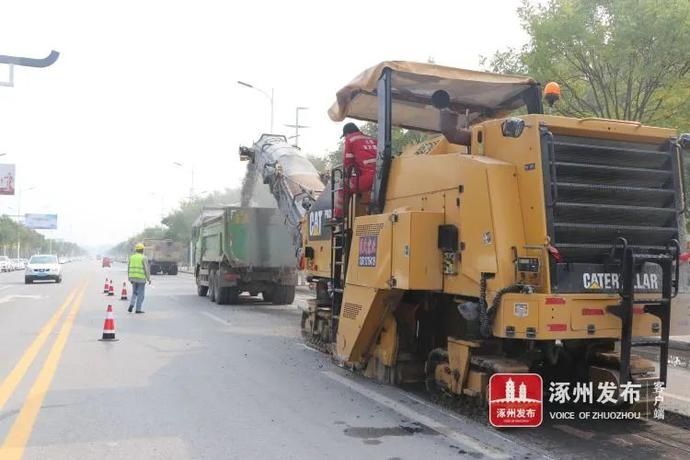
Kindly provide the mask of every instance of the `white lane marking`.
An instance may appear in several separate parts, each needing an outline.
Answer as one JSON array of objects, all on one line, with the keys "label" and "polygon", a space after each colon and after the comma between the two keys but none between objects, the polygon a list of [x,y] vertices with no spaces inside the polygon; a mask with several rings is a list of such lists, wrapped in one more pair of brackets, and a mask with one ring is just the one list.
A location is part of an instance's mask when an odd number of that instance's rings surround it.
[{"label": "white lane marking", "polygon": [[215,321],[220,323],[226,326],[230,325],[230,322],[225,320],[222,318],[212,313],[204,311],[200,312],[200,313]]},{"label": "white lane marking", "polygon": [[6,295],[8,296],[0,297],[0,304],[7,303],[15,299],[40,299],[43,297],[39,295]]},{"label": "white lane marking", "polygon": [[326,371],[322,373],[329,378],[342,384],[377,403],[394,411],[406,418],[417,422],[445,436],[455,442],[477,452],[496,459],[505,459],[510,458],[510,455],[484,444],[472,437],[462,434],[439,422],[387,397],[373,391],[345,377],[339,375],[331,371]]},{"label": "white lane marking", "polygon": [[302,347],[308,350],[318,353],[323,354],[321,351],[311,347],[303,343],[299,343],[301,344],[297,344],[297,345]]}]

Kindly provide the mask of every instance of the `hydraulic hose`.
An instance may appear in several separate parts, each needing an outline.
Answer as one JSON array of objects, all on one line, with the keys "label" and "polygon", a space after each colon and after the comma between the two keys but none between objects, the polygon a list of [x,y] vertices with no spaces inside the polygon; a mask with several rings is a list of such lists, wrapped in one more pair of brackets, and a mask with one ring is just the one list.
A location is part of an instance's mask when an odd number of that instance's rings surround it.
[{"label": "hydraulic hose", "polygon": [[480,275],[480,285],[479,306],[479,310],[480,332],[483,337],[487,338],[491,336],[491,323],[488,315],[486,298],[487,282],[488,276],[485,272]]},{"label": "hydraulic hose", "polygon": [[499,290],[496,294],[489,309],[487,306],[486,294],[487,288],[487,280],[490,274],[482,273],[480,279],[480,292],[479,303],[480,307],[479,311],[480,327],[480,332],[483,337],[488,338],[492,336],[492,323],[501,302],[502,296],[508,293],[516,293],[531,289],[530,287],[523,284],[518,283],[507,286]]}]

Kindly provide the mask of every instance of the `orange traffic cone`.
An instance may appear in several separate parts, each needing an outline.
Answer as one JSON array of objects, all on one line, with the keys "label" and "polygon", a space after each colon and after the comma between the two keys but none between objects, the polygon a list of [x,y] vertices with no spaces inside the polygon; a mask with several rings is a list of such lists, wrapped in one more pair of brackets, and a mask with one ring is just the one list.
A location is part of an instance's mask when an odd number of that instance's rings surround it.
[{"label": "orange traffic cone", "polygon": [[108,292],[108,296],[114,296],[114,288],[112,280],[110,280],[110,282]]},{"label": "orange traffic cone", "polygon": [[104,325],[101,341],[115,341],[119,340],[115,337],[115,323],[112,309],[112,305],[108,305]]},{"label": "orange traffic cone", "polygon": [[126,283],[127,282],[123,282],[123,285],[121,293],[121,299],[119,300],[128,300],[127,294]]},{"label": "orange traffic cone", "polygon": [[106,278],[103,292],[106,294],[109,292],[109,283],[108,278]]}]

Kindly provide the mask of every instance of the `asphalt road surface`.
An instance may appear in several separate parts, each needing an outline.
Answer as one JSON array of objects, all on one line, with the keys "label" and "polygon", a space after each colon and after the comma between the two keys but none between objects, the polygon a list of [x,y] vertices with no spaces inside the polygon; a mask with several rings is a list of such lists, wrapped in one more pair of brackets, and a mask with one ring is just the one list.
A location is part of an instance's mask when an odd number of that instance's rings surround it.
[{"label": "asphalt road surface", "polygon": [[[606,428],[552,424],[533,430],[498,431],[477,420],[437,406],[418,394],[365,380],[334,365],[329,357],[304,345],[299,332],[299,312],[295,306],[274,306],[262,302],[260,298],[244,298],[241,305],[219,306],[197,296],[191,275],[155,277],[147,292],[144,315],[129,314],[118,295],[126,275],[121,264],[104,270],[93,261],[64,265],[64,283],[24,285],[22,272],[0,274],[0,459],[167,459],[292,458],[296,459],[545,458],[639,458],[689,458],[689,431],[664,424],[629,424],[609,435]],[[114,306],[118,342],[100,342],[107,304]],[[115,281],[116,297],[106,297],[101,293],[106,275]]]}]

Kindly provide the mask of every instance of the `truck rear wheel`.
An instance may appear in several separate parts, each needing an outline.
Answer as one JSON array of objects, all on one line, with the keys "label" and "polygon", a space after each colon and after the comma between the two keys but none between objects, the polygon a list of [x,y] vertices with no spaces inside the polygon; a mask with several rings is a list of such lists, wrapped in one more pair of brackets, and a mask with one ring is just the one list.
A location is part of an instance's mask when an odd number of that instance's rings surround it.
[{"label": "truck rear wheel", "polygon": [[218,305],[226,305],[228,302],[228,288],[220,288],[220,287],[216,289],[216,301]]},{"label": "truck rear wheel", "polygon": [[273,300],[274,291],[270,290],[272,291],[262,291],[262,296],[264,301],[267,302],[272,302]]},{"label": "truck rear wheel", "polygon": [[209,271],[209,298],[211,302],[216,302],[216,297],[217,293],[216,288],[216,280],[215,282],[216,275],[215,271],[211,271],[210,273]]},{"label": "truck rear wheel", "polygon": [[209,286],[197,285],[197,292],[198,296],[202,297],[206,297],[209,290]]},{"label": "truck rear wheel", "polygon": [[295,286],[277,285],[274,289],[272,303],[276,305],[285,305],[292,304],[294,300],[295,296]]},{"label": "truck rear wheel", "polygon": [[175,276],[178,274],[178,269],[177,265],[174,265],[170,268],[169,273],[170,275]]},{"label": "truck rear wheel", "polygon": [[224,288],[220,288],[218,294],[217,293],[218,299],[217,297],[218,304],[223,305],[234,304],[238,303],[240,291],[236,288],[232,287],[226,287]]},{"label": "truck rear wheel", "polygon": [[239,303],[239,297],[241,293],[241,291],[237,288],[228,288],[228,304],[235,304]]}]

